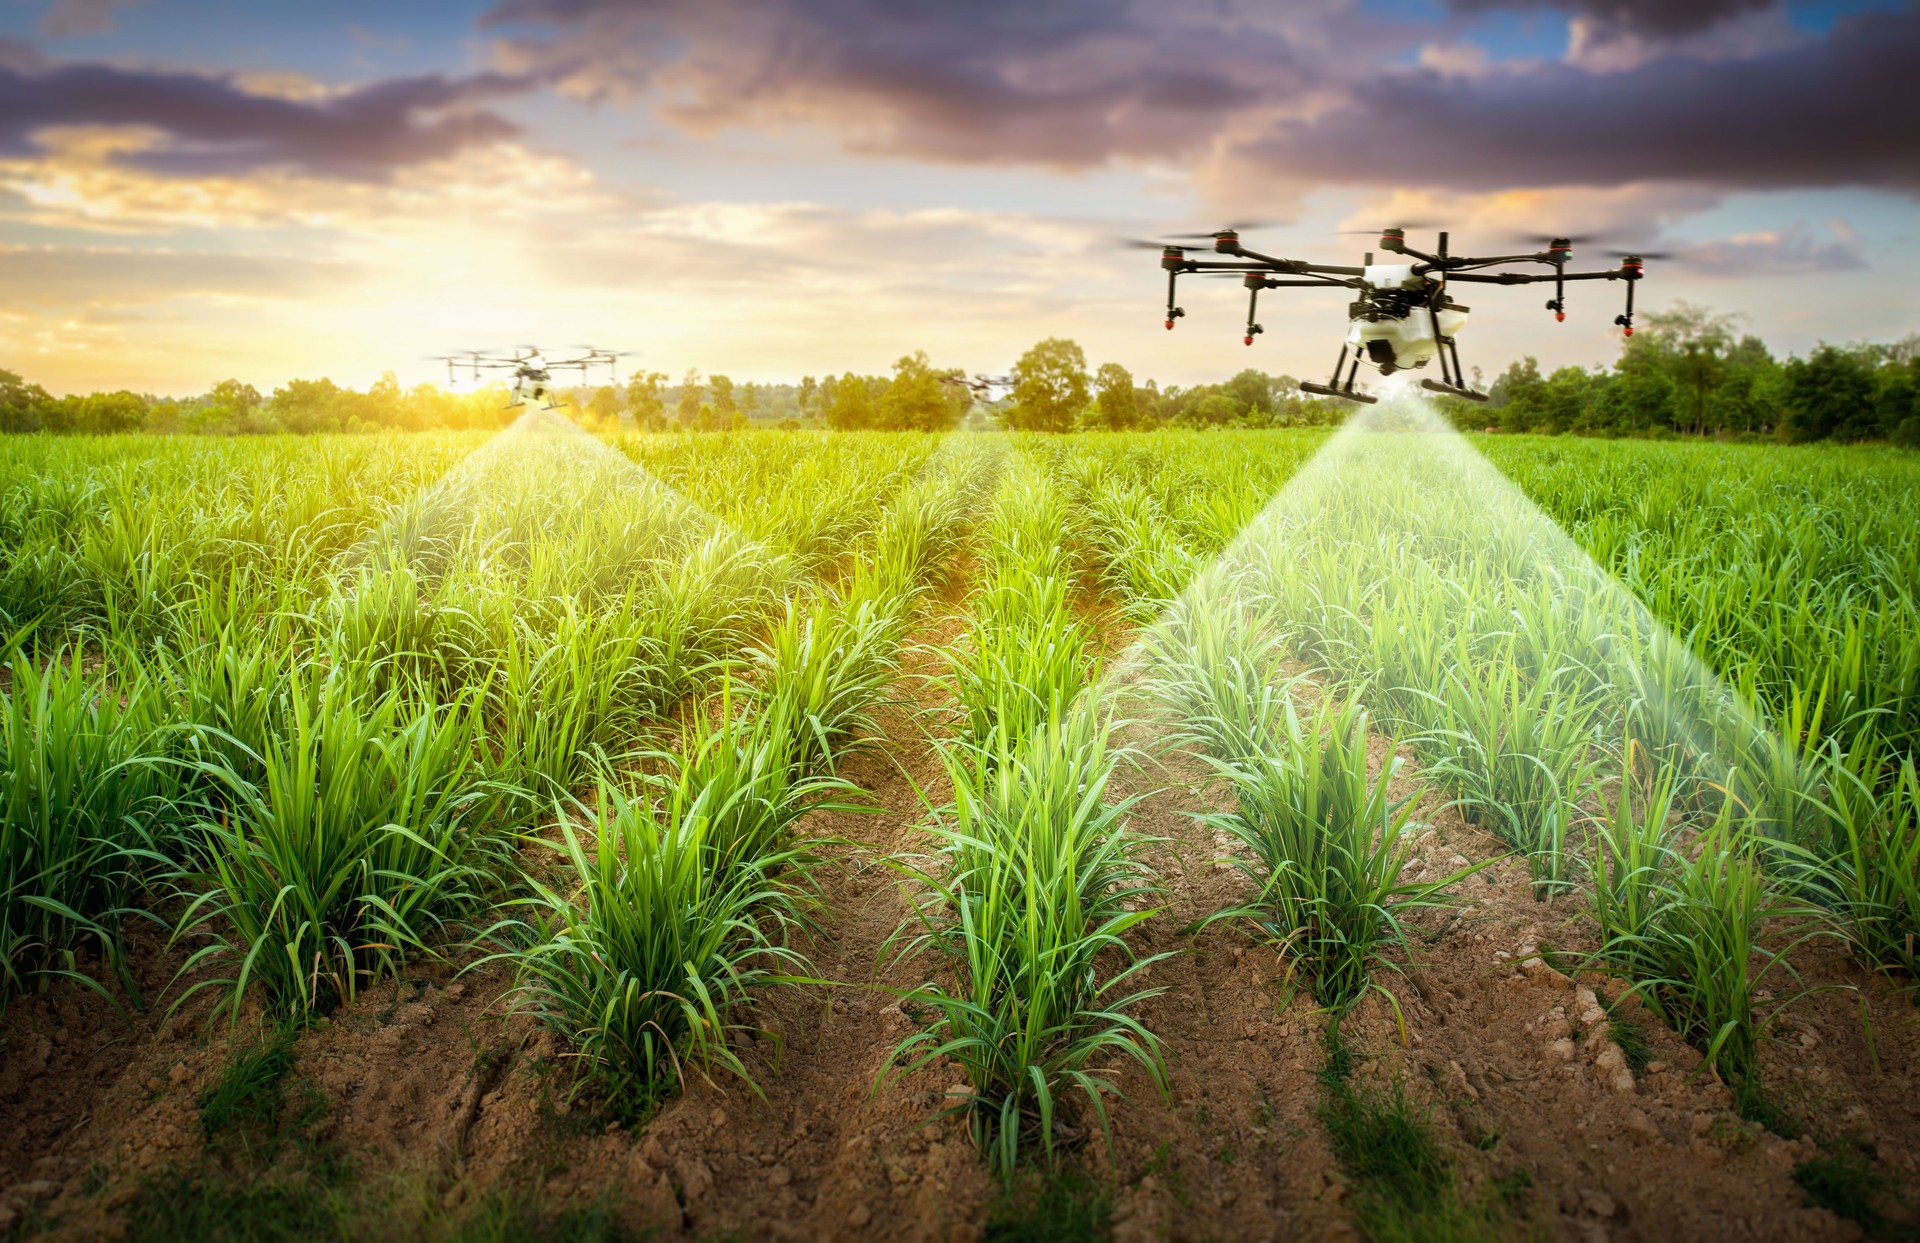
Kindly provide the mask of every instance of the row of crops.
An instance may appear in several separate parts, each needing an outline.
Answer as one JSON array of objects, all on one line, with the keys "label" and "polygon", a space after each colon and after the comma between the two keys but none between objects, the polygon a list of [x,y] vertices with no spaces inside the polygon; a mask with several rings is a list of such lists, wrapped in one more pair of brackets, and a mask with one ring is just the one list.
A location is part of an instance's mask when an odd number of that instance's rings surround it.
[{"label": "row of crops", "polygon": [[[34,987],[92,986],[147,1006],[211,994],[218,1010],[302,1020],[455,946],[512,969],[516,1003],[562,1034],[617,1109],[639,1115],[692,1064],[748,1074],[727,1037],[758,993],[812,976],[795,934],[815,920],[825,852],[806,815],[861,802],[837,761],[876,736],[916,614],[958,564],[970,566],[963,633],[939,651],[940,760],[952,794],[931,798],[926,851],[891,859],[913,901],[889,954],[922,981],[906,994],[922,1025],[893,1052],[893,1073],[957,1063],[969,1090],[948,1102],[1000,1170],[1052,1145],[1062,1120],[1101,1124],[1125,1065],[1164,1085],[1166,1049],[1146,1023],[1140,926],[1170,905],[1122,791],[1143,715],[1218,768],[1227,800],[1206,822],[1233,842],[1246,896],[1216,916],[1286,948],[1324,1005],[1340,1010],[1379,987],[1409,913],[1445,901],[1456,876],[1410,878],[1412,804],[1389,794],[1398,761],[1369,767],[1368,739],[1383,732],[1411,745],[1426,780],[1527,859],[1541,893],[1579,893],[1596,927],[1596,956],[1739,1083],[1752,1079],[1762,983],[1806,936],[1842,939],[1865,966],[1912,974],[1920,922],[1920,830],[1913,751],[1920,720],[1920,534],[1910,520],[1920,468],[1843,451],[1511,441],[1490,446],[1524,498],[1456,439],[1417,429],[1376,433],[1006,438],[891,435],[594,438],[536,425],[487,442],[458,435],[290,440],[30,439],[0,469],[0,624],[8,635],[0,759],[0,1001]],[[138,997],[125,946],[141,920],[161,927],[184,966],[162,998]],[[1127,655],[1103,668],[1089,594],[1139,628]]]},{"label": "row of crops", "polygon": [[[1054,452],[1055,470],[1078,489],[1086,537],[1103,552],[1110,587],[1142,617],[1152,616],[1153,679],[1230,781],[1238,809],[1221,817],[1261,897],[1245,911],[1308,967],[1323,1002],[1339,1008],[1368,985],[1369,918],[1382,936],[1458,877],[1401,884],[1405,809],[1366,783],[1361,718],[1414,748],[1424,781],[1526,858],[1540,893],[1579,892],[1596,926],[1596,964],[1621,977],[1744,1091],[1758,1092],[1756,1055],[1769,987],[1797,994],[1790,953],[1810,937],[1843,940],[1864,967],[1912,977],[1920,922],[1920,790],[1913,757],[1919,544],[1912,523],[1912,465],[1697,451],[1657,473],[1643,446],[1501,448],[1523,496],[1462,443],[1414,423],[1341,436],[1282,490],[1257,455],[1223,452],[1170,465],[1136,444],[1071,441]],[[1306,670],[1338,699],[1303,728],[1282,669]],[[1554,512],[1634,590],[1627,591],[1552,520]]]}]

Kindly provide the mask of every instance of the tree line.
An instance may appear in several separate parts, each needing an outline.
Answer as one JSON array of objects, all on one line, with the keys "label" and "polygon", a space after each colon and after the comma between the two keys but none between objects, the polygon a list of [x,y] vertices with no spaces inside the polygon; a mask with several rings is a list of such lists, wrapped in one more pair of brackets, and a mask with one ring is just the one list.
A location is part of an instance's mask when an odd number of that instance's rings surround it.
[{"label": "tree line", "polygon": [[1620,356],[1610,368],[1563,367],[1544,376],[1531,356],[1513,364],[1492,384],[1486,406],[1446,402],[1457,423],[1499,431],[1627,436],[1703,436],[1780,439],[1788,442],[1881,440],[1920,448],[1920,334],[1889,344],[1820,345],[1806,357],[1776,358],[1756,336],[1739,331],[1737,318],[1682,303],[1669,311],[1645,315],[1646,328],[1624,342]]},{"label": "tree line", "polygon": [[[805,376],[797,383],[737,383],[723,374],[638,372],[621,383],[561,390],[575,418],[593,430],[722,432],[749,427],[940,431],[965,426],[1049,432],[1183,428],[1325,426],[1343,421],[1351,407],[1303,393],[1296,378],[1247,369],[1222,382],[1184,387],[1139,380],[1117,361],[1090,367],[1082,346],[1067,338],[1047,338],[1026,351],[1013,368],[1011,390],[990,403],[976,403],[956,369],[936,368],[923,350],[899,358],[889,374]],[[1920,334],[1892,344],[1822,345],[1805,357],[1776,358],[1756,336],[1738,331],[1736,318],[1682,304],[1651,315],[1609,368],[1564,367],[1543,376],[1533,357],[1514,363],[1492,383],[1487,404],[1442,398],[1438,403],[1459,426],[1497,431],[1632,436],[1774,437],[1784,440],[1882,440],[1920,447]],[[294,380],[266,395],[238,380],[224,380],[197,398],[166,399],[124,391],[55,397],[11,372],[0,370],[0,432],[82,433],[145,431],[225,434],[346,432],[502,427],[518,413],[503,385],[456,393],[430,383],[403,388],[390,372],[363,393],[325,380]]]}]

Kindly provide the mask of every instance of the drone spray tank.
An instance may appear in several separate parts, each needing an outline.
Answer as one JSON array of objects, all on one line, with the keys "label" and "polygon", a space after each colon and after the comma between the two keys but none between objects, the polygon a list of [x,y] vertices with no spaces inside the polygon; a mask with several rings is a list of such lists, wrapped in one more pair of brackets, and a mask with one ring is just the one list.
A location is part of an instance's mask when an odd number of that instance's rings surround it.
[{"label": "drone spray tank", "polygon": [[1453,302],[1444,292],[1444,278],[1436,272],[1418,272],[1414,264],[1371,264],[1365,265],[1361,297],[1350,305],[1350,330],[1346,342],[1386,376],[1400,370],[1426,366],[1467,321],[1469,309]]}]

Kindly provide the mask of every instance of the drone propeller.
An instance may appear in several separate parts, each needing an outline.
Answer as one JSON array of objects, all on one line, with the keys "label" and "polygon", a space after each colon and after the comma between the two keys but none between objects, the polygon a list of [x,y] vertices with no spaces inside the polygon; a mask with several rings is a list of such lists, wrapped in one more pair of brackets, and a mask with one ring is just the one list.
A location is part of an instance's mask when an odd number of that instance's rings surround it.
[{"label": "drone propeller", "polygon": [[1553,235],[1529,233],[1509,235],[1519,242],[1543,248],[1562,242],[1579,247],[1584,247],[1596,243],[1599,239],[1591,235]]},{"label": "drone propeller", "polygon": [[[1182,245],[1176,243],[1130,238],[1118,238],[1112,243],[1122,248],[1146,250],[1161,252],[1172,250],[1183,252],[1206,248]],[[1210,241],[1212,235],[1194,235],[1207,237]]]},{"label": "drone propeller", "polygon": [[1402,221],[1395,224],[1374,229],[1348,230],[1337,230],[1334,236],[1379,236],[1386,233],[1397,231],[1403,233],[1416,230],[1432,230],[1440,227],[1438,222],[1423,220]]},{"label": "drone propeller", "polygon": [[[1564,243],[1580,248],[1596,244],[1600,239],[1592,235],[1552,236],[1541,234],[1512,234],[1512,238],[1518,242],[1543,248]],[[1636,257],[1644,260],[1673,261],[1685,260],[1686,256],[1680,252],[1618,249],[1606,249],[1599,252],[1604,256],[1618,260]]]},{"label": "drone propeller", "polygon": [[1168,233],[1167,237],[1190,240],[1213,240],[1225,235],[1236,234],[1257,229],[1275,227],[1276,222],[1261,220],[1248,220],[1227,223],[1217,230],[1208,232],[1188,233]]}]

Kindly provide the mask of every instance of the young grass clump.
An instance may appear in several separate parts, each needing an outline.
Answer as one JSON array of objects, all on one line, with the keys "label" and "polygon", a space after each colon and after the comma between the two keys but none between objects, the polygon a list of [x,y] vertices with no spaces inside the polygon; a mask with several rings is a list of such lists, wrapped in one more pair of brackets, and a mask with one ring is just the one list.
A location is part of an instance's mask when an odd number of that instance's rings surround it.
[{"label": "young grass clump", "polygon": [[1095,678],[1096,664],[1087,651],[1089,631],[1070,611],[1065,580],[1014,567],[988,586],[975,600],[972,622],[963,640],[941,651],[948,667],[950,683],[963,714],[958,737],[967,744],[992,749],[997,737],[1016,742],[1027,738],[1042,722],[1061,719]]},{"label": "young grass clump", "polygon": [[1414,851],[1409,831],[1412,798],[1389,793],[1401,761],[1391,757],[1376,778],[1369,779],[1367,715],[1355,705],[1324,705],[1306,722],[1290,702],[1268,751],[1237,764],[1215,763],[1234,788],[1236,811],[1201,815],[1201,822],[1228,835],[1245,850],[1230,860],[1256,888],[1248,898],[1207,918],[1201,926],[1224,920],[1243,921],[1289,954],[1305,973],[1320,1003],[1339,1012],[1373,988],[1372,969],[1390,961],[1388,950],[1407,944],[1401,920],[1414,910],[1446,904],[1445,889],[1469,873],[1465,870],[1434,881],[1413,882],[1400,879]]},{"label": "young grass clump", "polygon": [[[1658,779],[1636,810],[1625,783],[1600,831],[1600,860],[1590,896],[1603,941],[1598,956],[1610,968],[1630,981],[1652,1010],[1705,1054],[1705,1064],[1732,1079],[1743,1093],[1755,1093],[1758,1043],[1767,1025],[1797,998],[1776,1005],[1764,1019],[1756,1013],[1756,996],[1766,978],[1777,971],[1798,978],[1787,956],[1794,947],[1823,932],[1816,910],[1784,893],[1763,869],[1761,838],[1741,830],[1731,808],[1684,848],[1667,837],[1664,813],[1671,801],[1675,778],[1670,774]],[[1785,944],[1762,944],[1761,931],[1776,920],[1796,928]]]},{"label": "young grass clump", "polygon": [[908,993],[906,1004],[932,1012],[931,1022],[893,1050],[893,1074],[905,1075],[948,1057],[960,1066],[971,1094],[942,1112],[964,1116],[993,1169],[1008,1178],[1035,1143],[1050,1159],[1077,1103],[1104,1127],[1116,1061],[1134,1061],[1165,1087],[1161,1042],[1131,1012],[1159,990],[1133,988],[1134,976],[1160,956],[1138,958],[1123,936],[1160,911],[1160,882],[1141,857],[1146,842],[1125,825],[1129,802],[1106,801],[1116,757],[1110,749],[1111,724],[1086,707],[1038,726],[1024,744],[996,734],[991,751],[957,745],[942,753],[956,795],[931,825],[940,845],[937,859],[900,865],[922,888],[915,912],[892,941],[904,956],[925,950],[942,971]]},{"label": "young grass clump", "polygon": [[1566,669],[1529,680],[1513,665],[1501,664],[1489,669],[1449,673],[1439,695],[1446,724],[1433,729],[1416,744],[1428,754],[1425,775],[1447,787],[1469,820],[1484,825],[1527,856],[1536,886],[1544,892],[1571,884],[1567,838],[1581,798],[1592,788],[1598,765],[1593,733],[1597,708],[1571,692],[1572,674]]},{"label": "young grass clump", "polygon": [[518,972],[513,1004],[565,1038],[585,1069],[574,1090],[593,1085],[618,1117],[642,1118],[691,1071],[725,1069],[759,1090],[729,1041],[738,1008],[761,991],[808,974],[806,959],[785,943],[789,932],[804,921],[814,860],[803,844],[768,843],[746,852],[734,804],[691,789],[687,776],[700,770],[696,759],[670,797],[657,800],[629,795],[603,773],[591,805],[571,798],[556,805],[567,888],[534,882],[530,921],[494,930],[522,941],[500,955]]},{"label": "young grass clump", "polygon": [[878,730],[871,714],[898,673],[898,601],[867,593],[846,603],[823,601],[806,610],[790,603],[782,620],[763,644],[751,650],[748,658],[760,668],[761,678],[749,693],[750,702],[761,715],[784,722],[793,732],[794,764],[805,771],[831,767],[849,747]]},{"label": "young grass clump", "polygon": [[1249,760],[1271,749],[1285,722],[1296,680],[1278,676],[1281,636],[1261,629],[1256,615],[1230,593],[1218,592],[1175,602],[1147,634],[1152,671],[1145,683],[1149,692],[1169,707],[1182,723],[1181,740],[1197,744],[1211,759],[1233,765]]},{"label": "young grass clump", "polygon": [[848,800],[859,788],[840,777],[808,769],[806,743],[811,736],[792,722],[790,701],[777,700],[771,711],[733,711],[730,691],[722,690],[718,721],[683,729],[679,751],[653,755],[663,771],[647,783],[657,799],[670,806],[670,818],[705,824],[703,838],[715,870],[723,871],[737,863],[777,857],[794,845],[794,826],[802,816],[817,810],[854,810],[863,805]]},{"label": "young grass clump", "polygon": [[119,686],[104,672],[88,671],[77,648],[53,657],[43,668],[18,653],[10,664],[11,685],[0,698],[0,1008],[35,978],[51,974],[87,979],[76,971],[78,949],[91,941],[131,988],[121,960],[118,925],[155,865],[166,861],[157,850],[166,807],[178,784],[158,759],[161,706],[153,686],[143,679]]},{"label": "young grass clump", "polygon": [[265,992],[270,1011],[297,1023],[351,998],[366,984],[394,973],[409,955],[429,952],[432,939],[448,922],[473,912],[505,869],[508,840],[494,814],[509,791],[484,778],[479,697],[468,693],[445,705],[412,706],[398,692],[379,695],[353,688],[347,675],[334,671],[314,684],[297,672],[289,680],[285,720],[257,761],[265,776],[258,783],[217,757],[202,761],[200,772],[219,785],[230,809],[208,814],[196,827],[201,840],[196,867],[178,877],[188,901],[174,937],[205,940],[181,970],[220,972],[187,990],[214,989],[222,995],[218,1008],[237,1018],[244,993],[256,981]]},{"label": "young grass clump", "polygon": [[1897,778],[1880,784],[1861,772],[1861,764],[1839,754],[1837,739],[1825,761],[1823,792],[1811,800],[1821,828],[1807,862],[1812,875],[1806,888],[1818,901],[1832,909],[1859,962],[1881,971],[1903,970],[1909,978],[1920,975],[1920,955],[1915,948],[1920,935],[1920,775],[1911,757],[1902,761]]}]

